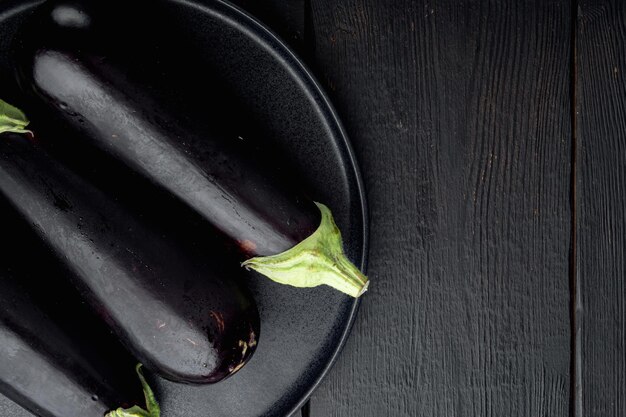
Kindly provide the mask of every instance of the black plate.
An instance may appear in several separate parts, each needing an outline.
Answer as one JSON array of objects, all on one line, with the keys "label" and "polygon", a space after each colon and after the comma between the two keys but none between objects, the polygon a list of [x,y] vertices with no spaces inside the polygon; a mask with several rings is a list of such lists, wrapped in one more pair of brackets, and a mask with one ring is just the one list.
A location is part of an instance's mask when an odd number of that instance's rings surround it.
[{"label": "black plate", "polygon": [[[329,205],[343,234],[348,255],[358,266],[365,267],[367,224],[364,194],[354,157],[337,116],[316,81],[289,49],[260,23],[230,4],[218,0],[200,2],[169,0],[162,5],[171,19],[172,27],[184,30],[187,39],[192,39],[204,56],[197,58],[209,59],[233,93],[244,100],[248,109],[276,143],[290,158],[316,199]],[[260,344],[251,362],[232,378],[212,386],[191,387],[160,380],[155,383],[162,403],[163,415],[169,417],[236,417],[287,416],[299,408],[331,366],[344,343],[356,313],[358,302],[326,287],[304,290],[281,286],[261,277],[251,275],[250,283],[260,309],[262,324]],[[6,100],[15,93],[8,49],[18,27],[39,2],[0,0],[0,90]],[[0,396],[0,415],[16,417],[29,414]]]}]

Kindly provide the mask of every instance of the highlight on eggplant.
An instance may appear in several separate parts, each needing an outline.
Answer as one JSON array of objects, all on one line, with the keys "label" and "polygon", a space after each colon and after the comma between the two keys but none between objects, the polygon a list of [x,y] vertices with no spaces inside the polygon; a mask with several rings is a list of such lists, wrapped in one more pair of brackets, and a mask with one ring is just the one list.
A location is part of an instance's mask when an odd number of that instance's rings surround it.
[{"label": "highlight on eggplant", "polygon": [[[139,60],[131,57],[138,48],[110,41],[123,36],[124,25],[117,17],[109,19],[105,9],[95,10],[94,2],[60,1],[46,2],[29,26],[37,30],[26,31],[17,49],[18,82],[27,94],[49,111],[53,112],[94,148],[121,162],[129,169],[176,198],[237,244],[244,267],[255,270],[277,282],[298,287],[309,287],[325,284],[353,297],[360,297],[367,289],[369,280],[344,254],[340,231],[335,224],[330,209],[309,199],[301,191],[269,174],[268,167],[232,144],[219,126],[220,120],[211,120],[209,114],[201,120],[190,120],[184,109],[169,105],[158,95],[159,85],[150,85],[135,67]],[[88,24],[77,26],[58,19],[59,10],[84,18]],[[142,54],[141,68],[157,67],[159,58],[151,62]]]},{"label": "highlight on eggplant", "polygon": [[248,362],[257,346],[260,330],[260,320],[254,300],[238,278],[239,270],[222,265],[217,256],[190,254],[173,239],[163,237],[158,224],[150,224],[52,157],[33,140],[22,135],[6,134],[0,139],[0,193],[70,272],[69,277],[92,307],[117,335],[138,360],[149,369],[170,380],[191,384],[215,383],[234,374]]}]

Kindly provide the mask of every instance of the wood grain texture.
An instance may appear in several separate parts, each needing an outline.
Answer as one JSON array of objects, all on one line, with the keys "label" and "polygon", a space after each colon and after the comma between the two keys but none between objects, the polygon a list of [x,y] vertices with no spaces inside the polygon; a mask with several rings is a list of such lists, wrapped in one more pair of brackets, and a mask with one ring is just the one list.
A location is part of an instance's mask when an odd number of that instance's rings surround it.
[{"label": "wood grain texture", "polygon": [[323,80],[345,124],[359,160],[368,192],[371,219],[370,264],[371,289],[364,298],[354,331],[336,366],[313,396],[311,408],[312,417],[567,416],[569,404],[569,299],[571,102],[570,97],[570,1],[445,1],[311,0],[317,74]]},{"label": "wood grain texture", "polygon": [[580,334],[579,359],[581,384],[579,388],[579,416],[592,417],[620,417],[626,415],[626,9],[623,1],[585,1],[580,4],[577,42],[578,82],[578,190],[578,272],[580,305],[577,320]]}]

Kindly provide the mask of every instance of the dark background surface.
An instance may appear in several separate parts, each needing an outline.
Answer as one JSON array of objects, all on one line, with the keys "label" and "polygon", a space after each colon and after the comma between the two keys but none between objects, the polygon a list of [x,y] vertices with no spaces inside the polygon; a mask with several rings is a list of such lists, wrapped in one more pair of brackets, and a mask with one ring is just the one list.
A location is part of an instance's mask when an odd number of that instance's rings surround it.
[{"label": "dark background surface", "polygon": [[626,416],[626,78],[626,6],[620,1],[504,1],[342,0],[262,1],[240,0],[240,4],[283,36],[311,66],[333,101],[355,148],[367,189],[371,220],[369,275],[373,284],[363,301],[353,332],[340,358],[302,413],[305,417],[408,416]]},{"label": "dark background surface", "polygon": [[361,167],[369,199],[371,224],[369,274],[372,281],[349,340],[339,360],[302,412],[303,417],[578,416],[616,417],[626,415],[626,196],[626,10],[621,1],[565,1],[286,0],[241,0],[237,3],[278,32],[310,66],[325,87],[345,125]]}]

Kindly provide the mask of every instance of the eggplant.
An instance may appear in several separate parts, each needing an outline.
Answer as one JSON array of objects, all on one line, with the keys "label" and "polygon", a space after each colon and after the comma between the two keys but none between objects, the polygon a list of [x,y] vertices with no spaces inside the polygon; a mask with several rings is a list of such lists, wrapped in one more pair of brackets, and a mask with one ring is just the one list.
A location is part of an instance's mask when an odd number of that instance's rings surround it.
[{"label": "eggplant", "polygon": [[[24,91],[81,136],[81,140],[126,166],[131,171],[148,179],[151,184],[174,196],[238,246],[244,267],[257,271],[280,283],[303,287],[326,284],[356,298],[367,289],[369,279],[345,257],[340,233],[328,208],[307,198],[301,190],[276,179],[268,165],[264,165],[233,142],[219,122],[209,114],[200,119],[187,117],[184,108],[168,105],[158,92],[159,85],[150,84],[150,68],[158,72],[161,58],[139,53],[140,45],[132,44],[133,32],[124,30],[124,19],[112,17],[94,1],[53,1],[45,4],[28,26],[36,29],[25,32],[16,48],[18,81]],[[184,90],[175,94],[185,96]],[[184,73],[173,79],[184,78]]]},{"label": "eggplant", "polygon": [[33,138],[10,133],[0,137],[0,193],[30,226],[70,273],[69,277],[87,301],[141,363],[151,370],[170,380],[187,383],[215,383],[233,374],[249,360],[256,347],[259,335],[259,315],[254,301],[237,276],[242,274],[238,269],[230,270],[210,255],[194,256],[173,238],[163,236],[158,225],[148,222],[51,156]]},{"label": "eggplant", "polygon": [[[72,289],[62,284],[64,271],[53,264],[24,227],[19,227],[9,220],[12,214],[4,205],[0,211],[4,220],[3,237],[12,244],[3,249],[3,256],[0,260],[0,392],[34,414],[47,417],[101,417],[110,410],[140,404],[142,396],[133,374],[134,360],[104,326],[98,325],[98,321],[73,295]],[[152,392],[146,384],[147,393]],[[151,412],[150,417],[159,415]]]},{"label": "eggplant", "polygon": [[106,412],[133,404],[140,404],[141,398],[136,389],[127,385],[129,381],[134,381],[132,374],[133,365],[121,371],[118,365],[107,361],[107,356],[101,357],[95,362],[83,353],[89,348],[78,343],[37,307],[31,300],[18,290],[12,287],[11,281],[21,277],[1,275],[0,280],[0,392],[34,414],[47,417],[102,417]]}]

